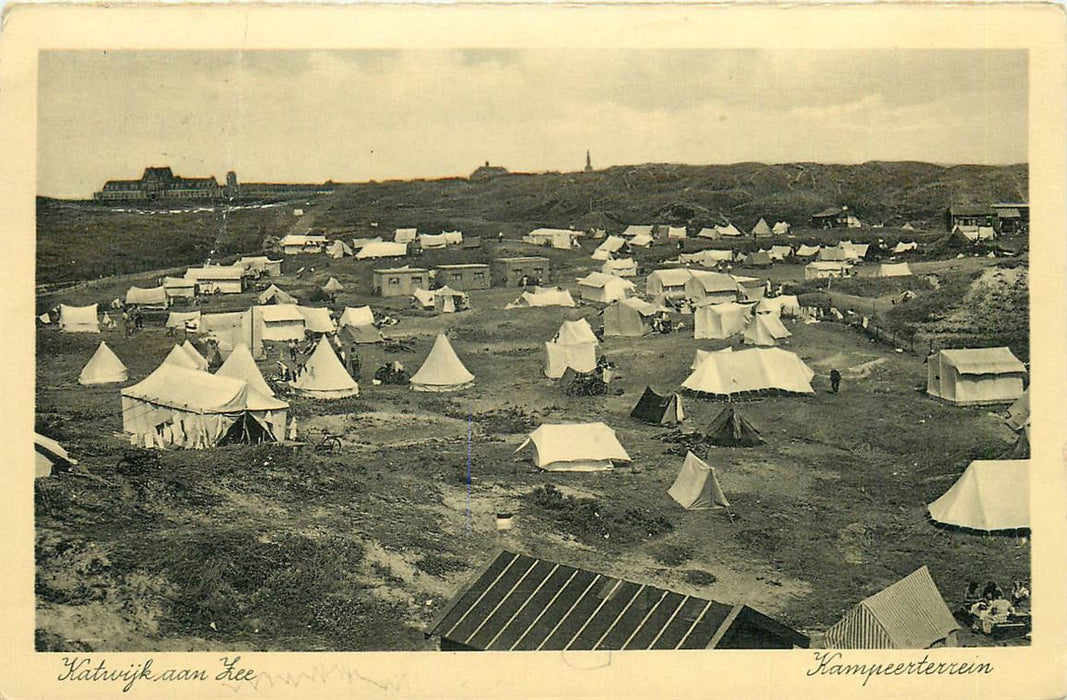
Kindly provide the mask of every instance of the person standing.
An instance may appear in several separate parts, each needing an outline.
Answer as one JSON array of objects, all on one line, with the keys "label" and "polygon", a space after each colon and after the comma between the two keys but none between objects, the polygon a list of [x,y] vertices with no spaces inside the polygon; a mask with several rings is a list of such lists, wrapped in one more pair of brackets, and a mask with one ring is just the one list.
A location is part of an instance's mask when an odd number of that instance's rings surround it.
[{"label": "person standing", "polygon": [[841,378],[841,373],[836,369],[832,369],[830,372],[831,392],[835,394],[838,394]]}]

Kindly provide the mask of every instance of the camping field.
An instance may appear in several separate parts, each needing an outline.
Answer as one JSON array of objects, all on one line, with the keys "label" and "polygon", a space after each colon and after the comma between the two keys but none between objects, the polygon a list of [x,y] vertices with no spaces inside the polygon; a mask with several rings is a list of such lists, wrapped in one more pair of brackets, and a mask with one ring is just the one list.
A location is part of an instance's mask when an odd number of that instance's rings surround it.
[{"label": "camping field", "polygon": [[[125,449],[118,385],[80,387],[77,374],[103,338],[129,368],[131,384],[147,376],[181,337],[168,337],[161,314],[149,316],[145,329],[126,339],[121,329],[90,335],[37,328],[36,423],[80,461],[82,474],[60,474],[36,482],[37,647],[43,650],[432,650],[422,631],[464,582],[501,547],[733,604],[743,602],[820,640],[820,634],[859,601],[926,564],[950,608],[960,605],[967,581],[1030,579],[1030,548],[1024,540],[941,529],[928,520],[925,506],[943,493],[974,459],[999,457],[1016,438],[1000,417],[1004,407],[955,408],[926,397],[924,353],[900,352],[843,323],[784,321],[793,335],[782,344],[815,370],[814,395],[760,397],[737,404],[767,442],[758,448],[707,448],[733,510],[684,511],[667,494],[686,453],[661,437],[669,431],[628,417],[644,387],[677,392],[698,349],[724,348],[730,341],[694,341],[691,316],[678,316],[688,328],[675,334],[603,340],[600,350],[620,368],[607,397],[569,397],[543,374],[544,348],[564,320],[583,317],[600,326],[596,306],[503,310],[520,290],[496,288],[470,292],[472,310],[435,316],[409,310],[409,299],[371,297],[370,262],[298,255],[286,260],[278,286],[305,296],[333,275],[345,285],[336,306],[370,304],[401,319],[385,336],[413,339],[413,351],[362,350],[360,396],[331,402],[288,396],[303,444],[162,451],[157,465],[118,466]],[[840,287],[851,299],[889,299],[906,288],[931,301],[921,314],[897,319],[934,340],[990,331],[972,318],[1016,314],[1010,296],[987,294],[987,286],[1025,291],[1025,271],[1000,269],[996,258],[920,262],[939,280],[933,286],[922,277]],[[540,423],[601,421],[614,428],[633,465],[599,473],[544,473],[514,451]],[[439,394],[371,384],[374,368],[396,359],[414,373],[440,331],[445,331],[476,384],[463,392]],[[59,303],[108,303],[138,279],[105,279],[38,297],[39,312]],[[431,251],[410,264],[489,260],[503,253],[543,253],[512,240],[471,251]],[[585,251],[551,251],[554,283],[575,289],[574,278],[595,267]],[[701,429],[717,415],[723,403],[684,396],[688,429]],[[734,271],[794,284],[803,279],[802,265]],[[211,298],[204,312],[246,309],[254,294]],[[331,454],[314,448],[323,431],[341,435],[342,447]],[[1004,339],[1025,362],[1027,348],[1015,345],[1019,324],[1004,323]],[[830,394],[827,375],[834,367],[844,375],[840,394]],[[514,513],[513,529],[497,532],[496,514]],[[961,630],[963,644],[990,644],[989,639]],[[1001,301],[979,309],[963,302],[987,297]],[[276,354],[259,364],[265,375],[273,374]],[[877,313],[902,316],[885,300]],[[638,258],[668,257],[657,247]]]}]

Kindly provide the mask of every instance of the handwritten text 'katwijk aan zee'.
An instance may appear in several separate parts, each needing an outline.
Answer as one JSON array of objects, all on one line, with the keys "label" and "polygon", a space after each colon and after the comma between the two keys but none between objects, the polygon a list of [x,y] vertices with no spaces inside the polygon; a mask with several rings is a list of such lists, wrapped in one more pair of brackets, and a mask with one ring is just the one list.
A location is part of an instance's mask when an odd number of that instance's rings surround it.
[{"label": "handwritten text 'katwijk aan zee'", "polygon": [[64,670],[58,677],[58,681],[123,683],[122,691],[127,692],[138,682],[170,682],[213,681],[225,683],[241,683],[254,681],[258,674],[252,669],[240,666],[241,656],[227,657],[220,657],[218,667],[210,670],[206,668],[159,668],[154,665],[153,659],[149,658],[141,663],[135,663],[124,666],[111,666],[104,660],[96,660],[90,657],[75,657],[62,658]]}]

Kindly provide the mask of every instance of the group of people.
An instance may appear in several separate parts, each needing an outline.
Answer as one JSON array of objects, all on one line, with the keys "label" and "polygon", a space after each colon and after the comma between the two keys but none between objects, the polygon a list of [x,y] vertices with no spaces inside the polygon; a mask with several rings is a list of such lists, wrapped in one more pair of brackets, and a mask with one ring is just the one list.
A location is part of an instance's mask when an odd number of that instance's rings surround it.
[{"label": "group of people", "polygon": [[1030,594],[1028,588],[1020,581],[1014,581],[1010,597],[1006,596],[995,581],[988,581],[978,597],[979,584],[970,581],[964,598],[973,602],[968,609],[972,619],[971,626],[973,630],[988,635],[992,633],[996,625],[1006,623],[1016,614],[1018,606],[1028,603]]}]

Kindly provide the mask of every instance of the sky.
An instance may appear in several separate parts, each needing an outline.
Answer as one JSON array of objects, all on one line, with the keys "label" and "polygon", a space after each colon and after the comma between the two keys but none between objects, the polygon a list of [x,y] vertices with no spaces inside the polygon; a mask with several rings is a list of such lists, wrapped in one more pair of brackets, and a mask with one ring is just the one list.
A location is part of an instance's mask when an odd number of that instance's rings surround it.
[{"label": "sky", "polygon": [[170,165],[179,176],[224,178],[233,169],[241,182],[337,182],[465,176],[485,161],[521,172],[581,170],[590,149],[594,167],[646,163],[820,162],[857,163],[874,160],[916,160],[946,164],[1006,164],[1027,162],[1027,55],[1025,51],[959,50],[774,51],[770,50],[586,50],[205,51],[50,51],[39,54],[37,191],[44,196],[87,198],[108,179],[137,179],[147,165]]}]

